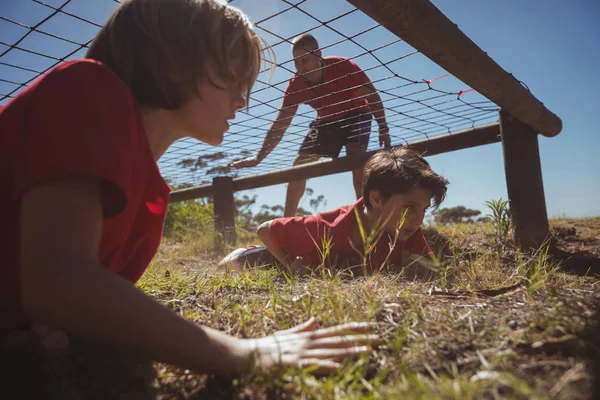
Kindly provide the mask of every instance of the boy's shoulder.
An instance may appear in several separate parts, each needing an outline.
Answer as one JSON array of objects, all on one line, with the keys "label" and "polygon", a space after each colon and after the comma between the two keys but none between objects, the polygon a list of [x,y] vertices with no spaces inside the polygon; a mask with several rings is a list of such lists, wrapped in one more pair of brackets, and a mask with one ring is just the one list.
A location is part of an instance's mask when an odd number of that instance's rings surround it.
[{"label": "boy's shoulder", "polygon": [[34,83],[41,83],[50,80],[63,80],[77,84],[79,79],[84,80],[88,80],[99,85],[116,84],[125,87],[124,82],[121,81],[115,73],[99,61],[88,59],[75,59],[63,62],[52,68],[38,78]]},{"label": "boy's shoulder", "polygon": [[326,232],[339,232],[344,235],[348,230],[353,230],[356,225],[355,209],[364,205],[361,199],[355,203],[339,207],[335,209],[311,215],[277,218],[271,221],[271,229],[275,227],[278,229],[285,227],[289,232],[300,230],[313,230],[317,234]]},{"label": "boy's shoulder", "polygon": [[320,213],[315,216],[318,221],[323,222],[332,227],[336,226],[350,222],[355,222],[355,212],[354,210],[358,207],[362,207],[364,204],[361,197],[356,203],[342,206],[332,210]]},{"label": "boy's shoulder", "polygon": [[[106,98],[122,100],[122,106],[130,106],[135,102],[132,93],[124,82],[111,70],[99,61],[88,59],[76,59],[65,61],[53,67],[36,79],[15,98],[21,101],[34,98],[43,103],[57,103],[64,104],[66,98],[75,102],[86,101],[92,106],[105,102]],[[62,103],[56,100],[57,94],[63,97]]]}]

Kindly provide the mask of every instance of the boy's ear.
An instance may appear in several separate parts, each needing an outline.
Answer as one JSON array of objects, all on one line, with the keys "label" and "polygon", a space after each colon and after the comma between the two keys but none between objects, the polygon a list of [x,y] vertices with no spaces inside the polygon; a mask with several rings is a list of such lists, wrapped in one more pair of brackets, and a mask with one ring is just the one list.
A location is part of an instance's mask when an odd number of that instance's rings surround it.
[{"label": "boy's ear", "polygon": [[371,190],[368,195],[369,196],[369,200],[372,208],[376,209],[380,209],[383,205],[383,199],[379,190]]}]

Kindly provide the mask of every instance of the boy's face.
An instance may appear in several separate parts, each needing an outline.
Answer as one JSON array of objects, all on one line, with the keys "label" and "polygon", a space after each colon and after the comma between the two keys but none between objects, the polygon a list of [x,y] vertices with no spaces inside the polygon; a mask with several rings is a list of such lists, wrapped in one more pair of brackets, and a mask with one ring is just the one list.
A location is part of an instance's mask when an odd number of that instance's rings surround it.
[{"label": "boy's face", "polygon": [[305,49],[294,49],[293,51],[294,63],[298,74],[312,83],[319,83],[323,72],[321,62],[322,59],[320,50],[313,53]]},{"label": "boy's face", "polygon": [[242,85],[235,82],[226,82],[209,69],[210,79],[203,79],[197,83],[197,94],[191,95],[178,111],[178,117],[184,125],[187,135],[210,145],[219,145],[223,140],[224,134],[229,128],[228,120],[234,119],[237,111],[246,105],[245,89]]},{"label": "boy's face", "polygon": [[[397,227],[399,230],[398,240],[406,240],[416,232],[423,222],[425,214],[430,205],[433,194],[429,191],[417,186],[405,194],[395,194],[386,200],[379,199],[377,203],[371,202],[373,208],[377,208],[379,216],[383,219],[390,217],[385,227],[386,232],[391,235],[395,234]],[[377,194],[379,192],[372,191],[370,195]]]}]

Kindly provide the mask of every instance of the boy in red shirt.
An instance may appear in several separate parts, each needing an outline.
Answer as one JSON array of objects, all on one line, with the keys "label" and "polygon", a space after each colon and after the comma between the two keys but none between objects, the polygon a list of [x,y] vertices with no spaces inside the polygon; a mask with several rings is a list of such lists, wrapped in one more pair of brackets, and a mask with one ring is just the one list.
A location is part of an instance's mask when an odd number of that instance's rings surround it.
[{"label": "boy in red shirt", "polygon": [[0,228],[0,253],[4,257],[0,267],[0,354],[9,349],[26,334],[39,335],[43,346],[68,347],[68,334],[130,350],[140,356],[200,371],[227,374],[249,371],[255,365],[267,368],[278,364],[316,366],[319,371],[330,371],[339,367],[338,361],[345,356],[364,352],[372,336],[363,335],[350,342],[340,332],[366,331],[368,324],[353,324],[317,331],[315,319],[276,335],[258,339],[240,339],[184,319],[133,287],[145,270],[159,246],[170,189],[161,176],[156,162],[174,141],[188,136],[212,145],[219,145],[236,111],[243,108],[261,67],[262,43],[243,12],[214,0],[126,0],[118,7],[92,43],[85,59],[62,63],[31,84],[0,110],[0,209],[5,213]]},{"label": "boy in red shirt", "polygon": [[422,157],[406,146],[390,150],[382,150],[369,159],[364,167],[363,197],[354,204],[312,216],[280,218],[263,223],[256,232],[267,248],[238,249],[222,261],[221,268],[236,269],[244,265],[275,263],[290,267],[295,272],[307,267],[312,269],[320,265],[333,269],[354,273],[373,272],[379,270],[401,272],[409,278],[427,279],[435,276],[435,266],[432,252],[420,228],[426,210],[432,206],[436,209],[445,198],[448,181],[434,172]]},{"label": "boy in red shirt", "polygon": [[[379,143],[389,149],[390,139],[382,100],[367,76],[361,68],[348,58],[336,56],[323,57],[317,41],[313,35],[306,33],[294,39],[292,46],[292,51],[297,72],[291,79],[285,92],[282,106],[274,122],[269,130],[257,155],[231,164],[237,168],[257,166],[279,143],[301,104],[308,104],[317,111],[317,119],[310,124],[310,128],[300,148],[299,153],[294,162],[294,166],[316,161],[323,157],[337,158],[342,147],[346,147],[346,154],[350,155],[366,151],[370,136],[372,115],[379,126]],[[295,216],[299,202],[304,192],[306,184],[305,179],[288,183],[284,216],[289,217]],[[361,196],[362,178],[362,169],[353,170],[353,182],[357,199]]]},{"label": "boy in red shirt", "polygon": [[363,197],[355,204],[313,216],[274,219],[263,224],[258,229],[259,236],[273,256],[293,270],[321,265],[354,271],[392,270],[406,274],[408,278],[428,278],[434,275],[432,252],[420,228],[426,212],[432,205],[436,209],[445,197],[448,181],[433,171],[425,160],[410,148],[401,147],[391,150],[382,150],[369,159],[364,168]]}]

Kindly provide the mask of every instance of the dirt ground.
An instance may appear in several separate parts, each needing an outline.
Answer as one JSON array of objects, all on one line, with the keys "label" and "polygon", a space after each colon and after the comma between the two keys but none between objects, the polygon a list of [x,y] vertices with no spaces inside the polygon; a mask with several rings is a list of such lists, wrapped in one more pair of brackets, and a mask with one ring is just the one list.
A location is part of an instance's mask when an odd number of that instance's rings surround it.
[{"label": "dirt ground", "polygon": [[[181,243],[165,243],[155,261],[153,269],[141,283],[140,288],[187,318],[241,337],[264,335],[302,321],[310,314],[320,315],[324,325],[359,319],[377,322],[376,332],[384,339],[368,356],[348,363],[340,373],[330,377],[317,377],[291,370],[259,373],[237,378],[219,378],[137,359],[132,355],[75,339],[68,355],[52,360],[25,357],[17,351],[5,353],[1,368],[5,393],[10,393],[10,387],[22,394],[25,387],[32,395],[53,389],[56,398],[189,399],[381,398],[474,399],[518,398],[581,399],[600,398],[600,392],[594,395],[594,375],[600,372],[600,319],[596,313],[600,300],[600,218],[584,220],[553,220],[554,245],[546,257],[540,254],[525,258],[509,246],[491,245],[490,235],[477,227],[468,227],[459,232],[447,228],[429,239],[451,265],[445,282],[409,282],[390,276],[349,279],[300,278],[291,282],[273,274],[251,273],[240,278],[225,278],[213,275],[218,256],[199,248],[193,248]],[[20,383],[25,376],[37,384]],[[67,372],[71,376],[68,380],[59,377]]]}]

